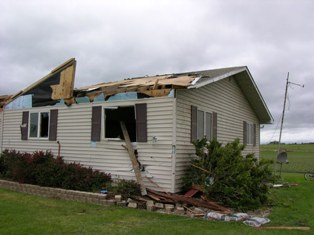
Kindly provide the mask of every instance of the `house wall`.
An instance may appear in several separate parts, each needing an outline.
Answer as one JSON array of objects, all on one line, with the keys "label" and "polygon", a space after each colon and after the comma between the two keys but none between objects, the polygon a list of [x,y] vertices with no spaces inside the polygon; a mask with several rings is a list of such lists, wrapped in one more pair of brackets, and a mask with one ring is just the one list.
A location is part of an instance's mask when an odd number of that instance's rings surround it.
[{"label": "house wall", "polygon": [[3,132],[2,134],[3,124],[3,112],[0,112],[0,152],[2,152],[2,136]]},{"label": "house wall", "polygon": [[197,106],[201,110],[208,112],[217,112],[217,137],[218,141],[224,144],[232,141],[238,137],[243,144],[243,121],[252,122],[256,124],[256,146],[248,145],[243,153],[244,154],[254,152],[256,157],[259,157],[259,148],[260,136],[259,121],[240,89],[233,78],[227,78],[216,82],[215,82],[197,89],[178,90],[176,96],[176,130],[176,170],[175,168],[176,176],[176,191],[180,190],[181,177],[183,176],[184,170],[190,161],[191,157],[195,152],[195,148],[191,143],[191,105]]},{"label": "house wall", "polygon": [[[113,102],[77,104],[69,107],[63,106],[53,106],[37,108],[33,108],[32,111],[47,111],[51,109],[59,109],[58,116],[57,141],[59,139],[61,146],[61,155],[67,161],[75,161],[111,174],[114,178],[135,179],[128,153],[122,145],[124,141],[102,139],[100,142],[91,142],[91,128],[92,106],[122,106],[133,105],[136,103],[147,103],[147,129],[148,141],[145,143],[137,143],[139,160],[145,168],[145,172],[142,172],[145,184],[152,188],[167,191],[173,191],[173,181],[171,177],[172,169],[173,154],[172,150],[173,140],[172,136],[175,129],[173,111],[175,103],[175,98],[164,97],[160,98],[151,98],[128,101],[115,101]],[[3,145],[3,149],[13,149],[21,151],[32,152],[38,150],[46,151],[51,150],[56,156],[58,152],[58,145],[56,141],[52,141],[36,139],[21,140],[21,136],[20,125],[22,121],[22,112],[27,110],[5,110],[4,114]],[[154,144],[152,140],[155,135],[158,141]]]}]

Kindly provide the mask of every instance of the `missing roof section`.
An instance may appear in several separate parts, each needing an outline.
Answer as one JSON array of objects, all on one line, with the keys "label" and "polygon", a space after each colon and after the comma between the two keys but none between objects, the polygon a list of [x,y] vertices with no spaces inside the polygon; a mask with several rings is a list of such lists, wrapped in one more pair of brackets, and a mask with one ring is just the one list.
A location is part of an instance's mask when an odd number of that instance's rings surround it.
[{"label": "missing roof section", "polygon": [[188,74],[172,74],[168,75],[160,75],[148,77],[142,77],[124,80],[115,82],[101,83],[96,85],[84,87],[79,89],[74,90],[76,97],[88,96],[92,102],[99,94],[104,94],[106,101],[110,97],[120,93],[136,92],[145,96],[150,97],[157,97],[168,96],[173,89],[179,89],[186,88],[190,86],[197,76],[197,74],[190,75]]}]

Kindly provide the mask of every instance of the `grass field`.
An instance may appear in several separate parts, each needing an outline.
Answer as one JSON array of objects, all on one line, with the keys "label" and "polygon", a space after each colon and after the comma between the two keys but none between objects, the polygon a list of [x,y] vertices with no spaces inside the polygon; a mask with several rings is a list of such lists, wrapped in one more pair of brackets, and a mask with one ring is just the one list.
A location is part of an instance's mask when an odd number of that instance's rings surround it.
[{"label": "grass field", "polygon": [[[287,152],[289,163],[287,164],[283,164],[282,168],[282,172],[286,172],[303,173],[307,171],[311,171],[314,172],[314,144],[283,144],[285,145],[281,145],[281,148],[286,150]],[[261,157],[267,159],[273,160],[275,161],[276,159],[278,146],[270,144],[271,145],[261,145]],[[277,164],[277,169],[279,169],[281,165]]]},{"label": "grass field", "polygon": [[[194,219],[172,215],[168,215],[134,209],[122,208],[114,206],[106,207],[83,203],[49,199],[0,189],[0,235],[16,234],[126,234],[218,234],[228,235],[230,234],[257,234],[261,235],[268,234],[314,234],[314,181],[304,181],[303,174],[293,173],[282,173],[283,181],[297,183],[298,186],[285,188],[271,189],[271,196],[272,212],[268,218],[272,221],[266,225],[273,226],[308,226],[312,229],[307,232],[302,231],[282,230],[259,230],[247,226],[239,222],[225,222],[209,221],[202,219]],[[307,169],[312,169],[314,146],[310,145],[299,146],[289,145],[287,148],[289,155],[291,169],[285,171],[298,171],[303,172]],[[264,145],[262,148],[262,157],[268,158],[275,154],[276,146]]]},{"label": "grass field", "polygon": [[[209,221],[202,219],[193,219],[185,217],[155,213],[142,210],[123,208],[112,206],[104,207],[90,204],[50,199],[0,189],[0,235],[15,234],[115,234],[214,234],[254,234],[313,234],[313,231],[308,232],[296,231],[274,230],[259,230],[247,226],[239,222],[223,222]],[[272,213],[269,217],[271,221],[270,225],[276,226],[280,225],[291,226],[309,226],[314,229],[314,203],[313,192],[314,186],[313,182],[308,181],[304,181],[300,174],[285,174],[284,176],[287,181],[299,183],[297,187],[274,189],[271,193],[273,205]]]}]

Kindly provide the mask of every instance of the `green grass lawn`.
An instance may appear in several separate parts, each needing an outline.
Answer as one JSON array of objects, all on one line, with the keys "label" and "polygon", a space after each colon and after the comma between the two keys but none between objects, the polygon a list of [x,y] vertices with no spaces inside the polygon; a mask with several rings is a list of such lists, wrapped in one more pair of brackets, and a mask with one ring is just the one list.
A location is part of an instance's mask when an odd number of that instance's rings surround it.
[{"label": "green grass lawn", "polygon": [[[314,173],[314,144],[297,144],[299,145],[291,144],[283,144],[285,145],[281,145],[281,148],[286,150],[287,152],[289,163],[287,164],[283,164],[282,168],[282,172],[298,172],[313,171]],[[276,158],[278,145],[273,145],[269,144],[271,145],[261,145],[261,157],[267,159],[274,160],[275,162]],[[279,169],[280,165],[278,163],[277,165],[277,169]]]},{"label": "green grass lawn", "polygon": [[[6,190],[0,189],[0,235],[22,234],[116,234],[218,234],[228,235],[236,234],[314,234],[314,181],[304,181],[303,174],[291,173],[282,173],[282,180],[285,182],[299,183],[295,187],[272,189],[271,192],[272,212],[269,217],[272,222],[266,225],[279,226],[279,225],[292,226],[311,226],[311,231],[307,232],[301,231],[279,230],[259,230],[247,226],[239,222],[225,222],[209,221],[202,219],[194,219],[172,215],[168,215],[141,210],[124,208],[113,206],[106,207],[84,203],[65,201],[38,197]],[[285,171],[290,172],[301,172],[314,169],[313,165],[314,145],[287,145],[290,164],[284,167]],[[274,158],[276,151],[276,146],[272,145],[263,145],[261,153],[263,158]]]},{"label": "green grass lawn", "polygon": [[224,234],[314,234],[314,181],[304,181],[302,174],[283,174],[284,180],[288,182],[294,182],[299,184],[299,186],[287,188],[272,189],[271,193],[273,208],[270,217],[271,221],[270,225],[301,226],[310,226],[313,230],[308,232],[296,231],[274,230],[257,230],[247,226],[239,222],[225,222],[207,221],[203,219],[193,219],[185,217],[155,213],[142,210],[123,208],[112,206],[105,207],[91,204],[50,199],[0,189],[0,235],[15,234]]},{"label": "green grass lawn", "polygon": [[[90,204],[57,200],[45,198],[4,190],[0,190],[0,234],[225,234],[304,234],[304,232],[296,231],[272,230],[259,230],[247,226],[239,222],[223,222],[209,221],[202,219],[195,219],[178,216],[161,214],[154,212],[110,206],[105,207]],[[299,183],[299,186],[287,188],[273,189],[271,193],[274,203],[273,211],[269,217],[271,221],[270,225],[303,226],[307,226],[314,227],[314,202],[313,195],[314,183],[309,181],[305,182],[299,175],[285,174],[287,180]]]}]

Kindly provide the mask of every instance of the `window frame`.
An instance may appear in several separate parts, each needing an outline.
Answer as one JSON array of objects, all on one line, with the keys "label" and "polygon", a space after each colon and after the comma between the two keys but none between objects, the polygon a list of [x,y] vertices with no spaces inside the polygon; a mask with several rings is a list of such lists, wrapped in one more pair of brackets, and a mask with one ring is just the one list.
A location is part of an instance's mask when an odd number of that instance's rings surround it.
[{"label": "window frame", "polygon": [[[40,139],[47,140],[49,139],[50,127],[50,111],[30,111],[29,114],[28,127],[29,125],[28,138],[31,139]],[[47,113],[48,117],[47,126],[47,136],[43,137],[39,136],[41,135],[42,125],[42,113]],[[32,117],[31,119],[32,114],[37,114],[37,133],[35,138],[35,136],[31,136],[31,125]]]},{"label": "window frame", "polygon": [[[213,131],[214,127],[213,118],[213,112],[208,112],[201,110],[198,109],[197,112],[197,139],[201,139],[205,137],[209,140],[209,141],[213,139]],[[202,113],[202,119],[203,123],[202,124],[203,128],[202,132],[204,133],[200,134],[199,132],[200,128],[199,127],[199,114]],[[207,122],[207,117],[210,116],[210,123]],[[208,132],[210,132],[210,136],[207,136]],[[209,126],[209,130],[208,128]]]},{"label": "window frame", "polygon": [[246,145],[253,146],[257,145],[255,143],[255,140],[256,136],[255,138],[256,133],[255,132],[255,128],[256,128],[254,123],[252,122],[245,122],[246,127],[245,128],[246,133],[245,134],[246,139],[245,141]]},{"label": "window frame", "polygon": [[[136,106],[134,105],[119,105],[117,106],[102,106],[101,117],[101,139],[107,141],[116,141],[123,142],[126,140],[116,137],[117,138],[111,137],[106,137],[106,115],[105,110],[107,109],[116,110],[120,108],[124,108],[131,107],[134,109],[134,113],[135,127],[135,129],[137,125],[136,118]],[[135,142],[137,142],[137,136],[135,136],[136,140]]]}]

